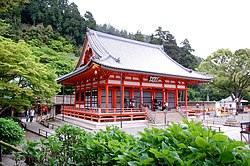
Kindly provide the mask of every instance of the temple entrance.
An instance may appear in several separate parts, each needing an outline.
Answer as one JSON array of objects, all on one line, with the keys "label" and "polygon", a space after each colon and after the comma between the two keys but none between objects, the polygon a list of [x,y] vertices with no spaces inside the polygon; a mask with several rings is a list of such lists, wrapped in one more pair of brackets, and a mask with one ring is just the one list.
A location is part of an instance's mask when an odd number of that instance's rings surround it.
[{"label": "temple entrance", "polygon": [[168,92],[168,107],[170,108],[174,108],[175,106],[175,96],[174,92]]}]

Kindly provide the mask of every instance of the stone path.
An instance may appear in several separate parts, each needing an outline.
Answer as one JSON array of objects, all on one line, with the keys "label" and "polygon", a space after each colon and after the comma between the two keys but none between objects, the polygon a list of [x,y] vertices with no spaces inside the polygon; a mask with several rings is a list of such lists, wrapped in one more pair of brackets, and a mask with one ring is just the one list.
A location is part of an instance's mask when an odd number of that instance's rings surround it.
[{"label": "stone path", "polygon": [[[85,124],[83,120],[79,120],[77,117],[76,119],[72,117],[64,116],[64,121],[61,120],[62,116],[58,115],[55,121],[48,122],[50,123],[50,128],[48,128],[42,125],[37,122],[25,122],[23,118],[23,122],[27,124],[27,129],[36,133],[39,133],[39,129],[52,133],[54,133],[54,129],[52,129],[52,125],[61,126],[65,124],[70,124],[76,126],[81,127],[90,132],[100,130],[97,128],[92,128]],[[223,125],[226,121],[229,118],[223,117],[210,117],[205,120],[203,124],[205,125],[212,126],[212,128],[217,129],[220,127],[222,132],[230,138],[233,139],[240,141],[240,134],[241,128],[239,127],[235,127],[225,126]],[[168,127],[164,125],[164,121],[161,120],[160,119],[161,123],[155,124],[149,123],[145,123],[145,125],[137,124],[132,122],[132,124],[128,125],[128,123],[123,122],[121,130],[133,135],[136,136],[138,131],[143,131],[145,127],[146,128],[151,127]],[[181,117],[174,114],[177,114],[173,112],[172,113],[168,113],[166,116],[167,121],[176,122],[181,122]],[[240,114],[234,117],[240,122],[238,123],[245,122],[249,122],[250,120],[250,114]],[[198,121],[203,121],[203,119],[195,119],[195,121],[200,122]],[[164,117],[160,117],[163,118],[164,120]]]}]

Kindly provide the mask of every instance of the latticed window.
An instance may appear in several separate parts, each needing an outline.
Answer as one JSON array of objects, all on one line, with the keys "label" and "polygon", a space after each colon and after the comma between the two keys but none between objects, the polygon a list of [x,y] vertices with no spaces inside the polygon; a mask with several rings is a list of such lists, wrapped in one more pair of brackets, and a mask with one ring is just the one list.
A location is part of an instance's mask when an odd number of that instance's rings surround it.
[{"label": "latticed window", "polygon": [[90,107],[90,103],[91,91],[86,91],[85,105],[86,108],[89,108]]},{"label": "latticed window", "polygon": [[97,108],[98,106],[98,100],[97,102],[98,98],[98,91],[96,90],[92,90],[92,106],[93,108]]},{"label": "latticed window", "polygon": [[136,108],[139,108],[140,106],[140,91],[134,91],[134,95],[135,103],[134,103]]},{"label": "latticed window", "polygon": [[[102,97],[101,95],[102,103],[102,108],[106,108],[106,94],[105,90],[102,90]],[[112,90],[109,90],[108,92],[109,98],[108,103],[108,107],[111,108],[112,106]]]},{"label": "latticed window", "polygon": [[159,104],[159,102],[162,103],[162,92],[156,92],[156,97],[154,98],[156,98],[158,103],[156,104]]},{"label": "latticed window", "polygon": [[173,92],[169,92],[168,95],[168,104],[169,108],[174,108],[175,104],[175,98],[174,100],[175,97]]},{"label": "latticed window", "polygon": [[119,90],[120,91],[116,91],[116,107],[119,108],[121,107],[121,91]]},{"label": "latticed window", "polygon": [[143,92],[143,102],[144,106],[148,106],[150,109],[152,106],[152,93],[150,92]]}]

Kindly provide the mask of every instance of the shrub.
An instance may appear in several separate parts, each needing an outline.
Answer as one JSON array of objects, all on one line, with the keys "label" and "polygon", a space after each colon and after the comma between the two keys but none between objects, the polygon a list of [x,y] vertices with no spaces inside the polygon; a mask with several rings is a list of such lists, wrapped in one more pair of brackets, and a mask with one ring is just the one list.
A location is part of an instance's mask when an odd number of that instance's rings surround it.
[{"label": "shrub", "polygon": [[250,165],[250,151],[243,142],[231,140],[221,132],[218,132],[202,127],[201,123],[188,122],[187,120],[184,120],[185,125],[173,124],[166,129],[162,129],[154,128],[150,129],[146,128],[143,132],[139,132],[140,137],[136,138],[122,131],[117,127],[107,127],[106,130],[101,130],[97,132],[87,132],[79,128],[67,125],[56,130],[56,134],[46,139],[42,139],[40,144],[28,143],[26,147],[26,153],[33,160],[33,164],[58,165],[84,165],[88,166],[99,165],[131,165],[136,166],[153,165],[157,166],[164,165],[212,165],[239,165],[246,166]]},{"label": "shrub", "polygon": [[[244,143],[240,141],[235,141],[230,139],[225,135],[221,132],[217,132],[214,130],[207,129],[202,127],[201,123],[195,123],[194,121],[188,122],[187,120],[183,120],[185,125],[174,124],[166,129],[161,129],[155,128],[149,129],[145,129],[144,132],[139,132],[140,136],[141,136],[138,141],[139,146],[135,148],[135,150],[121,156],[117,159],[121,161],[121,165],[128,165],[125,163],[129,163],[129,165],[183,165],[181,166],[191,165],[243,165],[247,166],[250,165],[250,150],[246,147]],[[134,151],[137,151],[136,155],[134,155]]]},{"label": "shrub", "polygon": [[15,146],[20,145],[20,144],[24,139],[25,134],[24,130],[20,127],[18,123],[11,119],[0,118],[0,140],[4,141],[5,142]]}]

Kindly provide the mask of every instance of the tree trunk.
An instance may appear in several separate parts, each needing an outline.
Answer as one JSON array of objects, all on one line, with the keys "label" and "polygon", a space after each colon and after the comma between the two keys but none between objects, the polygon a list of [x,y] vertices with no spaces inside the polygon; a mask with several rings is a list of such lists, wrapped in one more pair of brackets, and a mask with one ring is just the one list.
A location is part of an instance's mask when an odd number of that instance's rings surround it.
[{"label": "tree trunk", "polygon": [[236,101],[236,112],[239,113],[240,111],[241,101],[242,97],[241,96],[237,96]]},{"label": "tree trunk", "polygon": [[0,115],[7,109],[10,107],[8,106],[3,108],[0,110]]},{"label": "tree trunk", "polygon": [[14,109],[15,108],[11,107],[11,117],[14,117]]}]

